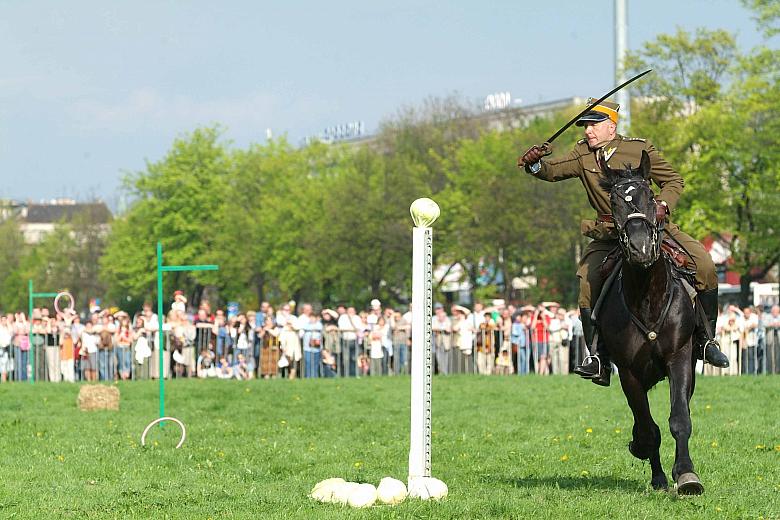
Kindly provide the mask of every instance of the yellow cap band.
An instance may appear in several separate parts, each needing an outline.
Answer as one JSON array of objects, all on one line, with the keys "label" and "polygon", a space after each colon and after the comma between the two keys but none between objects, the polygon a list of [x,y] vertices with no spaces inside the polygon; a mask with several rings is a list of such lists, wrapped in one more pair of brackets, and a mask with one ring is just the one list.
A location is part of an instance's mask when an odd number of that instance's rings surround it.
[{"label": "yellow cap band", "polygon": [[606,114],[610,120],[617,124],[618,118],[618,114],[617,110],[612,109],[600,104],[593,107],[592,110]]}]

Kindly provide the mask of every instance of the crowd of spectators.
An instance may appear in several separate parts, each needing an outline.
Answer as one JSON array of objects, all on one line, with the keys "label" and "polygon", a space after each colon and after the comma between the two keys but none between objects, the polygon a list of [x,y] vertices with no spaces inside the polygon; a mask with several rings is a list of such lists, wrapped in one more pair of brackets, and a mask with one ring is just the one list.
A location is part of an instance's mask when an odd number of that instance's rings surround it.
[{"label": "crowd of spectators", "polygon": [[[24,381],[34,376],[36,380],[63,381],[104,381],[157,378],[162,364],[163,377],[189,377],[230,379],[318,377],[354,377],[408,374],[411,343],[411,315],[408,309],[385,307],[375,298],[364,311],[345,305],[316,311],[311,304],[282,303],[277,310],[264,301],[259,309],[229,315],[222,309],[212,309],[207,300],[188,310],[186,298],[178,291],[163,324],[164,345],[161,357],[157,347],[159,320],[149,304],[133,317],[122,311],[96,310],[83,317],[69,312],[54,315],[46,308],[34,309],[31,324],[23,313],[0,315],[0,376],[3,381]],[[471,310],[459,305],[435,305],[432,320],[434,371],[439,374],[476,373],[485,375],[568,374],[586,355],[578,309],[566,310],[553,301],[519,307],[498,302],[490,307],[476,302]],[[717,334],[732,366],[723,371],[705,367],[704,374],[780,373],[780,307],[776,305],[764,312],[751,308],[727,307],[719,319]]]}]

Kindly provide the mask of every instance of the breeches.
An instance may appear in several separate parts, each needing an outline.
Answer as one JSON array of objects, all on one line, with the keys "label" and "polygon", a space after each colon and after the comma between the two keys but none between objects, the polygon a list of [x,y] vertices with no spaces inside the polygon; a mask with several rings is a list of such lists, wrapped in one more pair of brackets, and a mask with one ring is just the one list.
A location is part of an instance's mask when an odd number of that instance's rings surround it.
[{"label": "breeches", "polygon": [[[586,248],[578,267],[577,274],[580,283],[579,300],[579,308],[591,308],[600,293],[603,282],[600,271],[601,264],[608,253],[619,244],[616,240],[594,240]],[[697,291],[717,288],[718,284],[715,266],[709,254],[701,243],[683,232],[674,224],[669,223],[664,229],[667,234],[677,241],[688,253],[693,263]]]}]

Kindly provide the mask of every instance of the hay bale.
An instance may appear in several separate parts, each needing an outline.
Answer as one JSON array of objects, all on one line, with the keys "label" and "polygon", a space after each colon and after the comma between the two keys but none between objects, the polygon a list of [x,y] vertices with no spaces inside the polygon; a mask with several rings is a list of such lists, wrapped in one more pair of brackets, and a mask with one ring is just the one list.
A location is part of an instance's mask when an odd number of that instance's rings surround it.
[{"label": "hay bale", "polygon": [[117,387],[105,385],[83,385],[80,389],[78,397],[78,405],[81,411],[100,410],[119,410],[120,391]]}]

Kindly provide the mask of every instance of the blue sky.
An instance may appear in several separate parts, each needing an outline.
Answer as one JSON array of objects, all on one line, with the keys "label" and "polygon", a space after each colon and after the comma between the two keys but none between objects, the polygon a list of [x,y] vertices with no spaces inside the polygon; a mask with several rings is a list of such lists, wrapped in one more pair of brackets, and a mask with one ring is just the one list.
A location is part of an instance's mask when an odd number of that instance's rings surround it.
[{"label": "blue sky", "polygon": [[[0,15],[0,198],[35,200],[63,196],[85,199],[99,197],[115,206],[123,172],[143,170],[146,162],[160,160],[176,136],[202,125],[219,123],[226,129],[225,138],[240,146],[265,140],[267,127],[277,136],[286,133],[293,144],[332,125],[363,120],[369,133],[404,105],[416,104],[427,97],[456,93],[476,101],[493,92],[509,91],[526,104],[576,95],[595,95],[613,87],[613,1],[605,0],[458,2],[396,0],[392,2],[341,1],[322,2],[194,1],[2,1]],[[746,49],[762,42],[748,13],[737,0],[629,0],[629,46],[635,49],[658,34],[699,27],[724,28],[737,33],[739,44]]]}]

